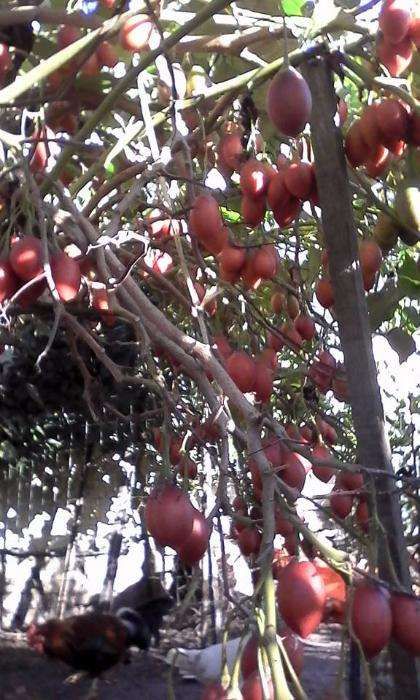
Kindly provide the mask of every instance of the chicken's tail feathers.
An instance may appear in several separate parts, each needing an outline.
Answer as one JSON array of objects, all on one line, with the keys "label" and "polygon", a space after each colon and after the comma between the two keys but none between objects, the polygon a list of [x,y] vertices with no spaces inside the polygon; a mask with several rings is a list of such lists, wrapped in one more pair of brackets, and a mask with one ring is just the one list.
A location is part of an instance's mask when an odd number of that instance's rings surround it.
[{"label": "chicken's tail feathers", "polygon": [[120,608],[116,614],[126,629],[128,637],[128,646],[136,646],[140,649],[148,649],[151,642],[151,631],[147,622],[140,613],[130,608]]}]

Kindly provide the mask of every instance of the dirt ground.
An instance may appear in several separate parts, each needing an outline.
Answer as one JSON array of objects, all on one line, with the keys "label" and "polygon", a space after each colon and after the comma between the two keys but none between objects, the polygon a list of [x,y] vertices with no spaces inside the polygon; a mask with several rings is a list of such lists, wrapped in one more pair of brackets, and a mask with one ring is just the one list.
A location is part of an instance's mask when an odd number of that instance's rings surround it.
[{"label": "dirt ground", "polygon": [[[46,660],[27,648],[23,635],[0,634],[0,700],[83,700],[89,691],[89,681],[79,681],[75,684],[63,683],[69,674],[68,668],[64,665]],[[100,682],[99,700],[164,700],[168,697],[167,675],[169,667],[155,657],[153,651],[147,654],[133,652],[131,663],[117,668],[107,674],[107,678]],[[321,627],[318,633],[311,635],[310,644],[305,644],[305,660],[302,683],[310,700],[336,700],[336,695],[332,693],[338,669],[340,648],[339,629],[335,626]],[[202,688],[198,682],[183,679],[175,672],[173,682],[176,700],[199,700]]]}]

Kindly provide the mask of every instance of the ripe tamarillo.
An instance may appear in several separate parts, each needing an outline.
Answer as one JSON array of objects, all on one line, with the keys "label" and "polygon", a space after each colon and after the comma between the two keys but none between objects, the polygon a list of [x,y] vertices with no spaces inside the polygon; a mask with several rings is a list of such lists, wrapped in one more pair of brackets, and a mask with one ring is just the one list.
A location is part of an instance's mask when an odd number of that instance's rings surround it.
[{"label": "ripe tamarillo", "polygon": [[249,197],[256,199],[259,199],[266,195],[270,180],[267,168],[265,164],[252,158],[242,166],[240,173],[240,185],[243,193]]},{"label": "ripe tamarillo", "polygon": [[244,266],[246,261],[246,248],[237,247],[229,244],[221,251],[219,258],[219,263],[227,272],[236,273],[240,272]]},{"label": "ripe tamarillo", "polygon": [[240,531],[238,537],[238,544],[241,551],[244,556],[249,556],[253,554],[258,554],[260,548],[262,537],[259,531],[254,527],[246,527]]},{"label": "ripe tamarillo", "polygon": [[254,198],[243,194],[241,202],[241,211],[244,221],[248,226],[255,227],[259,225],[264,219],[266,211],[266,204],[265,197]]},{"label": "ripe tamarillo", "polygon": [[224,168],[232,171],[239,170],[244,155],[244,151],[242,143],[241,134],[237,132],[233,133],[224,134],[221,138],[218,145],[219,164]]},{"label": "ripe tamarillo", "polygon": [[291,163],[284,173],[284,179],[286,187],[292,195],[303,200],[307,199],[310,195],[313,188],[315,178],[312,164],[302,161]]},{"label": "ripe tamarillo", "polygon": [[81,280],[81,274],[79,265],[77,261],[71,258],[63,251],[60,251],[51,256],[50,262],[52,275],[57,292],[61,300],[65,302],[69,302],[76,298],[80,288]]},{"label": "ripe tamarillo", "polygon": [[393,44],[397,44],[405,38],[409,31],[411,19],[411,14],[409,9],[407,9],[407,4],[406,0],[393,0],[384,4],[379,15],[379,26],[383,34],[387,41]]},{"label": "ripe tamarillo", "polygon": [[267,94],[267,110],[269,118],[278,131],[286,136],[294,137],[302,132],[310,118],[312,106],[312,100],[309,88],[305,80],[296,69],[291,67],[280,71],[272,80],[269,86]]},{"label": "ripe tamarillo", "polygon": [[327,463],[327,464],[321,466],[319,465],[313,465],[313,472],[316,477],[322,481],[327,483],[337,471],[332,466],[328,466],[328,463],[332,461],[333,457],[327,447],[320,442],[314,446],[312,453],[313,458],[318,461]]},{"label": "ripe tamarillo", "polygon": [[350,513],[352,509],[353,503],[353,497],[348,494],[333,490],[330,495],[330,507],[333,514],[341,519],[345,519]]},{"label": "ripe tamarillo", "polygon": [[0,303],[3,303],[5,299],[9,299],[15,293],[19,286],[19,281],[16,276],[10,264],[7,260],[0,260]]},{"label": "ripe tamarillo", "polygon": [[392,623],[392,636],[398,643],[402,647],[411,654],[415,656],[420,656],[420,599],[407,595],[394,593],[391,597]]},{"label": "ripe tamarillo", "polygon": [[24,281],[28,281],[39,275],[43,272],[43,254],[41,240],[33,236],[25,236],[13,243],[10,251],[9,260],[11,266],[15,274]]},{"label": "ripe tamarillo", "polygon": [[214,254],[220,253],[227,244],[228,235],[222,219],[217,201],[212,195],[199,195],[194,201],[193,206],[189,215],[189,228],[191,233],[195,235],[205,248]]},{"label": "ripe tamarillo", "polygon": [[315,289],[315,295],[319,303],[323,308],[328,309],[334,304],[334,294],[331,282],[328,278],[320,278],[316,284]]},{"label": "ripe tamarillo", "polygon": [[204,687],[203,692],[201,696],[201,700],[227,700],[228,696],[227,692],[220,683],[213,683]]},{"label": "ripe tamarillo", "polygon": [[370,154],[370,149],[363,136],[361,126],[361,120],[359,119],[352,124],[345,137],[345,150],[347,158],[354,168],[364,164],[367,160]]},{"label": "ripe tamarillo", "polygon": [[383,37],[379,37],[377,44],[377,55],[378,59],[386,68],[392,77],[398,77],[403,74],[410,64],[413,57],[413,47],[411,41],[407,35],[402,41],[397,44],[393,44],[389,42]]},{"label": "ripe tamarillo", "polygon": [[252,358],[244,351],[234,351],[226,361],[226,369],[231,378],[243,393],[247,393],[253,391],[255,383],[255,364]]},{"label": "ripe tamarillo", "polygon": [[392,616],[388,592],[378,586],[363,582],[355,587],[351,607],[351,620],[353,632],[360,642],[366,657],[369,659],[377,655],[390,641],[392,628]]},{"label": "ripe tamarillo", "polygon": [[124,24],[120,30],[119,39],[122,48],[131,52],[140,52],[148,50],[149,45],[149,41],[153,26],[149,16],[144,14],[140,14],[129,18]]},{"label": "ripe tamarillo", "polygon": [[316,330],[315,323],[312,318],[305,314],[299,314],[295,319],[294,324],[295,328],[302,338],[308,341],[312,340],[315,334]]},{"label": "ripe tamarillo", "polygon": [[183,563],[189,566],[192,566],[202,559],[207,549],[210,537],[211,531],[206,519],[202,513],[194,508],[193,511],[193,522],[192,529],[190,534],[178,549],[178,554]]},{"label": "ripe tamarillo", "polygon": [[147,498],[145,510],[146,525],[150,533],[161,546],[169,546],[175,549],[183,545],[192,532],[194,513],[191,503],[183,491],[172,484],[164,483],[156,486]]},{"label": "ripe tamarillo", "polygon": [[256,671],[248,677],[243,684],[241,690],[243,700],[274,700],[274,690],[271,678],[267,678],[268,694],[267,697],[264,693],[262,682],[258,671]]},{"label": "ripe tamarillo", "polygon": [[286,624],[301,637],[306,638],[317,628],[322,619],[326,597],[326,593],[324,583],[315,566],[309,561],[300,561],[292,560],[279,574],[277,590],[277,599],[280,613]]},{"label": "ripe tamarillo", "polygon": [[276,275],[278,263],[278,255],[274,245],[266,245],[259,248],[256,252],[253,259],[253,269],[256,276],[263,279],[273,279]]},{"label": "ripe tamarillo", "polygon": [[379,132],[382,144],[388,148],[392,148],[395,143],[401,140],[405,140],[408,134],[409,120],[409,114],[406,108],[399,101],[394,98],[390,98],[382,101],[378,104],[376,113]]},{"label": "ripe tamarillo", "polygon": [[273,391],[273,370],[267,365],[260,361],[260,362],[255,363],[255,383],[254,387],[256,400],[262,403],[268,402]]}]

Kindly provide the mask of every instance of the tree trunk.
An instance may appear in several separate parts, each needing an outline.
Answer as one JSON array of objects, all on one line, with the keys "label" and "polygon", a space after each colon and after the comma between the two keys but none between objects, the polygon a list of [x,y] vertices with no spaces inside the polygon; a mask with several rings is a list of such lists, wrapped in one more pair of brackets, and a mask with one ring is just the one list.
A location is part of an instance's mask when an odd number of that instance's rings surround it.
[{"label": "tree trunk", "polygon": [[[306,63],[304,73],[312,93],[313,102],[311,129],[322,221],[329,258],[329,267],[335,300],[335,308],[348,383],[352,413],[357,441],[358,459],[367,469],[384,470],[382,475],[372,475],[376,493],[376,507],[381,526],[377,533],[377,551],[379,576],[386,581],[393,583],[393,567],[402,585],[409,591],[411,587],[407,551],[405,545],[399,498],[395,490],[390,449],[384,425],[384,416],[372,346],[370,326],[359,261],[356,229],[353,216],[351,197],[341,132],[334,122],[337,106],[337,99],[334,89],[332,72],[326,58],[319,58]],[[420,697],[415,659],[394,644],[390,647],[395,688],[408,699]]]}]

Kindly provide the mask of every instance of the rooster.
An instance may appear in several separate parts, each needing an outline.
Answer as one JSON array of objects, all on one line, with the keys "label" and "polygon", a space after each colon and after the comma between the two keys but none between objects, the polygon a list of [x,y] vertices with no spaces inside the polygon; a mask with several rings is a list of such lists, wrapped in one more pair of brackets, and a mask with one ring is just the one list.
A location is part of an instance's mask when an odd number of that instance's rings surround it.
[{"label": "rooster", "polygon": [[130,646],[136,646],[140,649],[148,650],[150,644],[151,634],[148,624],[140,614],[128,608],[122,608],[115,614],[93,613],[77,615],[62,619],[53,618],[40,625],[33,624],[28,628],[27,637],[29,645],[37,651],[52,659],[61,660],[77,672],[88,673],[94,680],[89,697],[96,697],[97,687],[97,678],[103,673],[120,662],[128,660],[128,650]]}]

